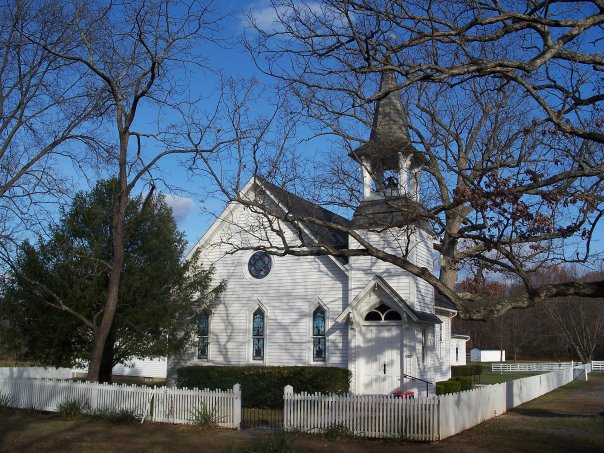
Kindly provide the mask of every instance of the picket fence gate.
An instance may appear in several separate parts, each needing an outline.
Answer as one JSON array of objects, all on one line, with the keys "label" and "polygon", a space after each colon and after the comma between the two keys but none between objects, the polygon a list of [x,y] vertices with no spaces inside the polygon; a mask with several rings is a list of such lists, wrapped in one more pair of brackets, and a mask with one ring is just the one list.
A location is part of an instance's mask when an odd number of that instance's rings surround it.
[{"label": "picket fence gate", "polygon": [[323,432],[333,429],[344,433],[358,436],[379,438],[392,437],[423,441],[438,440],[438,398],[400,399],[385,395],[363,395],[309,394],[305,392],[294,394],[292,386],[286,386],[284,392],[284,404],[283,427],[287,430],[301,430],[307,432]]},{"label": "picket fence gate", "polygon": [[126,411],[145,421],[185,424],[193,424],[198,417],[208,415],[222,427],[239,429],[241,420],[241,392],[239,384],[234,385],[232,389],[227,391],[217,390],[180,389],[164,387],[149,387],[123,384],[119,385],[113,384],[81,383],[69,381],[28,379],[0,379],[0,394],[5,404],[11,407],[56,412],[62,403],[71,402],[78,402],[89,412],[109,411],[113,412]]}]

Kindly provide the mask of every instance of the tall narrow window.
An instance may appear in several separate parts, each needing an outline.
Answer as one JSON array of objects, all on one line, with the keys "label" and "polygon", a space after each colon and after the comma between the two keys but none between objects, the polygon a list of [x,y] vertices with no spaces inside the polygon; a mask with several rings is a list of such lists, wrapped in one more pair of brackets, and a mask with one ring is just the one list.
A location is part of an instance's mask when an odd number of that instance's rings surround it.
[{"label": "tall narrow window", "polygon": [[422,360],[422,364],[426,364],[426,352],[427,354],[426,347],[426,329],[422,327],[421,332],[421,346]]},{"label": "tall narrow window", "polygon": [[198,337],[198,351],[197,355],[198,359],[208,359],[209,331],[209,316],[207,312],[203,312],[200,317],[198,323],[198,327],[197,331]]},{"label": "tall narrow window", "polygon": [[265,321],[264,312],[259,308],[253,313],[252,326],[252,356],[253,360],[264,360],[264,348],[265,344],[264,340],[265,334]]},{"label": "tall narrow window", "polygon": [[325,325],[325,311],[321,307],[317,307],[313,313],[313,361],[325,361],[326,344]]},{"label": "tall narrow window", "polygon": [[458,362],[459,360],[459,349],[460,348],[456,347],[455,352],[455,361]]}]

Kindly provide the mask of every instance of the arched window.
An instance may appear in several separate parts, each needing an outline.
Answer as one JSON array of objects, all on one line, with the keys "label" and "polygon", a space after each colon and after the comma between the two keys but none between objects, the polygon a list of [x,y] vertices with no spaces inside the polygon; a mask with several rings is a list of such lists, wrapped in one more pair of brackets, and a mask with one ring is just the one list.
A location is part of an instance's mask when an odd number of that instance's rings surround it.
[{"label": "arched window", "polygon": [[364,319],[366,321],[401,321],[402,319],[400,313],[392,309],[388,306],[384,304],[381,304],[375,308],[367,313]]},{"label": "arched window", "polygon": [[209,315],[207,312],[203,312],[200,316],[198,322],[197,330],[198,340],[198,346],[197,359],[208,359],[209,332]]},{"label": "arched window", "polygon": [[264,360],[265,334],[265,319],[264,312],[259,308],[253,313],[252,322],[252,360]]},{"label": "arched window", "polygon": [[313,313],[312,335],[313,343],[313,361],[319,361],[324,362],[326,353],[325,312],[321,307],[317,307]]}]

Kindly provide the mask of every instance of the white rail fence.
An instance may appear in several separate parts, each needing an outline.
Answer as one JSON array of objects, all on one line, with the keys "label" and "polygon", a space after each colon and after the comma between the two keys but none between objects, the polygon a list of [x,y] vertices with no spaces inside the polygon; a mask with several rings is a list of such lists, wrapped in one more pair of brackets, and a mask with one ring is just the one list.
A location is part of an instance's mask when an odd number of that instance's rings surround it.
[{"label": "white rail fence", "polygon": [[438,440],[438,400],[434,398],[418,399],[397,399],[390,396],[376,395],[329,395],[301,393],[295,395],[291,386],[286,386],[284,392],[284,429],[293,429],[317,433],[332,429],[338,429],[354,435],[366,437],[400,437],[412,440],[429,441]]},{"label": "white rail fence", "polygon": [[241,420],[241,388],[237,383],[232,390],[223,391],[178,389],[163,387],[150,387],[127,385],[113,385],[50,380],[20,379],[0,379],[0,394],[10,399],[9,406],[47,411],[57,411],[60,404],[73,401],[81,402],[89,412],[102,411],[127,411],[140,418],[156,422],[187,424],[194,423],[196,415],[208,414],[221,426],[229,428],[239,428]]},{"label": "white rail fence", "polygon": [[492,363],[491,368],[492,372],[497,373],[522,372],[540,372],[553,371],[561,369],[573,368],[577,363],[571,361],[570,362],[532,363],[506,363],[502,362],[498,363]]},{"label": "white rail fence", "polygon": [[592,371],[604,371],[604,361],[591,361]]},{"label": "white rail fence", "polygon": [[332,428],[367,437],[398,437],[412,440],[429,441],[439,440],[456,434],[501,414],[510,409],[547,393],[572,381],[575,375],[587,375],[589,367],[578,367],[574,369],[568,368],[499,384],[484,386],[468,391],[428,398],[406,399],[397,399],[388,396],[350,395],[343,396],[300,393],[296,395],[290,385],[284,388],[284,429],[296,429],[308,432],[322,432]]}]

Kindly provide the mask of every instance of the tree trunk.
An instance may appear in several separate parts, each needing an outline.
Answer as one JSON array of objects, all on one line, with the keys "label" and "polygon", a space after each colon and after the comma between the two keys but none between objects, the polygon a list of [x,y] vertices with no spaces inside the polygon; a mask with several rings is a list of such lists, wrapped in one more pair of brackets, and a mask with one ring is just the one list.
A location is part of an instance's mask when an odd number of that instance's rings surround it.
[{"label": "tree trunk", "polygon": [[115,341],[113,333],[113,329],[111,329],[104,347],[102,356],[100,369],[99,374],[99,382],[106,383],[112,383],[112,369],[114,365],[114,349]]},{"label": "tree trunk", "polygon": [[128,131],[120,130],[120,153],[119,174],[118,178],[119,190],[113,210],[112,228],[113,240],[113,254],[106,301],[100,326],[95,331],[88,372],[88,381],[93,382],[98,382],[99,378],[103,353],[113,322],[117,308],[119,297],[119,290],[124,258],[124,232],[127,204],[129,199],[126,168],[126,161],[128,141]]}]

